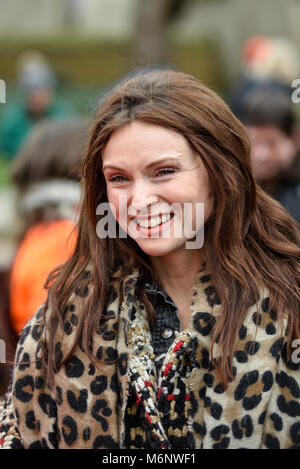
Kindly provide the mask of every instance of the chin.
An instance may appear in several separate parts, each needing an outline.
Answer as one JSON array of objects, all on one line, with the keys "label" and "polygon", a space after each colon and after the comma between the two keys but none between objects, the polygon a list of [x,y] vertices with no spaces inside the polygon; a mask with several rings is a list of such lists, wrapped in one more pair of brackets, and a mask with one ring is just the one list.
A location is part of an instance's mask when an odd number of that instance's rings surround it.
[{"label": "chin", "polygon": [[179,248],[178,244],[175,245],[175,243],[170,243],[170,240],[148,239],[147,239],[137,243],[142,251],[151,257],[158,257],[167,255],[175,251]]}]

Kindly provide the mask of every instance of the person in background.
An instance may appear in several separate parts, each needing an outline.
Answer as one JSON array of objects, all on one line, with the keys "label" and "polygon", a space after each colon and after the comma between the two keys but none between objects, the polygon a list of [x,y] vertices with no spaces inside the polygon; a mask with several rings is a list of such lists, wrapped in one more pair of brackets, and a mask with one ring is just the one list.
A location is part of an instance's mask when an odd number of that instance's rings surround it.
[{"label": "person in background", "polygon": [[264,190],[280,202],[300,224],[300,163],[299,140],[299,129],[296,123],[290,99],[283,93],[272,89],[256,88],[246,97],[243,107],[242,120],[246,126],[252,145],[252,152],[251,156],[254,175]]},{"label": "person in background", "polygon": [[252,91],[258,87],[267,89],[272,89],[275,93],[279,92],[283,93],[290,98],[292,90],[291,85],[292,81],[299,76],[300,72],[299,50],[296,44],[288,38],[279,37],[255,36],[246,40],[242,49],[242,71],[236,83],[230,92],[228,101],[231,109],[240,120],[242,116],[243,102]]},{"label": "person in background", "polygon": [[19,66],[20,70],[17,85],[18,92],[14,100],[6,105],[0,121],[0,152],[9,160],[14,158],[25,138],[33,127],[35,125],[43,119],[58,119],[69,117],[73,114],[71,107],[65,102],[55,96],[55,90],[57,82],[54,72],[42,54],[34,51],[28,51],[22,55],[19,61]]},{"label": "person in background", "polygon": [[73,119],[63,122],[43,122],[35,128],[23,146],[13,165],[12,177],[20,192],[20,211],[26,221],[25,234],[18,249],[12,269],[10,285],[10,317],[13,328],[18,334],[46,297],[46,291],[43,287],[47,277],[51,270],[66,261],[71,254],[76,235],[73,230],[81,194],[79,182],[80,176],[80,162],[87,140],[87,123],[80,119]]}]

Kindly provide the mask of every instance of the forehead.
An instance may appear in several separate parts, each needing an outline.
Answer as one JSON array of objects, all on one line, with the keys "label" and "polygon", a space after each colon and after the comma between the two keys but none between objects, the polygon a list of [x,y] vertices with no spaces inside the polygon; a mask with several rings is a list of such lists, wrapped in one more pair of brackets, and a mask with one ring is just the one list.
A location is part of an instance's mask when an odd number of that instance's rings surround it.
[{"label": "forehead", "polygon": [[177,132],[159,125],[140,121],[134,121],[123,126],[113,133],[107,143],[103,151],[103,165],[119,162],[122,158],[131,158],[137,155],[139,160],[150,160],[163,157],[178,157],[191,156],[193,153],[186,139]]}]

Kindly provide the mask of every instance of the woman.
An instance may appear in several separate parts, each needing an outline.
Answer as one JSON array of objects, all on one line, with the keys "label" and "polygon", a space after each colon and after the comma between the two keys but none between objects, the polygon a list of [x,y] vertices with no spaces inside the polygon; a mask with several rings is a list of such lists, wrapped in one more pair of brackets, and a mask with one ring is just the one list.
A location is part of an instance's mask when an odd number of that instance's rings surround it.
[{"label": "woman", "polygon": [[[295,224],[282,207],[256,186],[250,168],[249,145],[245,130],[221,99],[194,78],[182,73],[164,70],[138,74],[116,86],[101,105],[90,138],[83,169],[84,193],[76,248],[72,258],[50,276],[48,301],[24,328],[17,351],[12,388],[12,402],[7,400],[3,419],[10,428],[3,437],[3,444],[29,448],[283,448],[299,446],[299,368],[294,339],[299,337],[299,235]],[[108,201],[117,222],[117,231],[103,208]]]}]

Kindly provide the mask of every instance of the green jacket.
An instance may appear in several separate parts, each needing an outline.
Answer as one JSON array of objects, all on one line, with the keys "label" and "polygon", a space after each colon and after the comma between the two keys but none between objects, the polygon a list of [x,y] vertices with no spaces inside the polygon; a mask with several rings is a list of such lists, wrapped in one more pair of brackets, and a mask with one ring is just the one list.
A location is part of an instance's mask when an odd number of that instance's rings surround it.
[{"label": "green jacket", "polygon": [[60,101],[55,101],[49,109],[45,113],[41,119],[37,120],[31,117],[26,110],[25,105],[21,102],[15,102],[11,104],[4,105],[6,109],[1,113],[0,124],[0,154],[3,154],[7,159],[11,160],[16,154],[25,138],[37,123],[44,119],[60,119],[73,115],[72,109],[64,102]]}]

